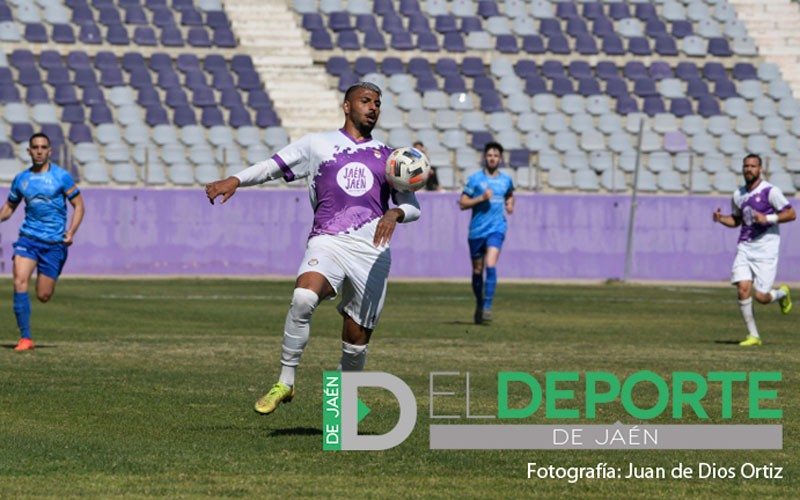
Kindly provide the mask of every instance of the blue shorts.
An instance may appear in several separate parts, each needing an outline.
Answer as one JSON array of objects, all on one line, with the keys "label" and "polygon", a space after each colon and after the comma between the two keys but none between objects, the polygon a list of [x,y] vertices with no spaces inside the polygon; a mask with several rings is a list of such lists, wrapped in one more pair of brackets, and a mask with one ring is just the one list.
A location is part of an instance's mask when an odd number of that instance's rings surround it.
[{"label": "blue shorts", "polygon": [[47,243],[21,235],[13,245],[14,249],[14,256],[18,255],[36,261],[38,273],[49,277],[55,280],[60,276],[68,255],[67,246],[63,243]]},{"label": "blue shorts", "polygon": [[497,232],[498,233],[493,233],[484,238],[468,239],[471,260],[482,259],[485,255],[488,247],[495,247],[499,250],[501,250],[506,234]]}]

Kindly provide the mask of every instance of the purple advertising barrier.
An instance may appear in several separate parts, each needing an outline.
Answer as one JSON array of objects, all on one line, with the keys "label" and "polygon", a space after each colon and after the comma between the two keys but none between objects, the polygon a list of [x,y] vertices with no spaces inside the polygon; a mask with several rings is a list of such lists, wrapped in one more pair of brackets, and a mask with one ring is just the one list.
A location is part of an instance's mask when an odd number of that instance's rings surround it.
[{"label": "purple advertising barrier", "polygon": [[[299,265],[313,216],[306,189],[241,189],[226,205],[210,205],[201,189],[115,189],[82,187],[87,213],[66,266],[64,275],[141,275],[226,276],[271,275],[293,277]],[[502,278],[541,279],[619,279],[624,276],[630,197],[621,195],[545,194],[516,193],[515,213],[509,217],[509,229],[498,268]],[[629,278],[639,280],[674,280],[727,281],[739,231],[712,223],[712,212],[718,207],[729,213],[731,201],[726,197],[676,196],[639,196]],[[467,243],[470,212],[458,209],[459,192],[419,192],[422,217],[415,223],[397,226],[392,245],[392,277],[421,278],[468,278],[471,271]],[[800,222],[783,225],[779,281],[800,281]],[[21,209],[0,228],[4,272],[10,272],[10,258],[23,216]],[[3,200],[9,188],[0,188]]]}]

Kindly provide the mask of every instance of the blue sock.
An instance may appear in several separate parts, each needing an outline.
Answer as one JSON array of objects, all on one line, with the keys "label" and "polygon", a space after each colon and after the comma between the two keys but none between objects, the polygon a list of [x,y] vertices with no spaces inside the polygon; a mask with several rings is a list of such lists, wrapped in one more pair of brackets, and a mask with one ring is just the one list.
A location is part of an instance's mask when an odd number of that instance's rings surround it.
[{"label": "blue sock", "polygon": [[22,293],[14,293],[13,307],[22,338],[31,338],[30,324],[31,308],[30,298],[28,292]]},{"label": "blue sock", "polygon": [[472,273],[472,286],[473,292],[476,298],[476,302],[480,305],[483,301],[483,274],[476,274]]},{"label": "blue sock", "polygon": [[485,298],[484,303],[484,309],[491,309],[494,295],[497,284],[497,275],[495,267],[487,267],[486,270]]}]

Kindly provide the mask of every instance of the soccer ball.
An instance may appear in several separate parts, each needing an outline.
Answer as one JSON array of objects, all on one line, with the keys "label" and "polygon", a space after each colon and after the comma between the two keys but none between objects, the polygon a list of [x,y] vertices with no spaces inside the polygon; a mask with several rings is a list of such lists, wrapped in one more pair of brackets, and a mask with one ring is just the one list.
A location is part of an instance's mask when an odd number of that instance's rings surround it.
[{"label": "soccer ball", "polygon": [[390,185],[395,189],[402,192],[417,191],[425,185],[430,175],[431,167],[428,159],[422,151],[412,147],[401,147],[392,152],[386,162],[386,177]]}]

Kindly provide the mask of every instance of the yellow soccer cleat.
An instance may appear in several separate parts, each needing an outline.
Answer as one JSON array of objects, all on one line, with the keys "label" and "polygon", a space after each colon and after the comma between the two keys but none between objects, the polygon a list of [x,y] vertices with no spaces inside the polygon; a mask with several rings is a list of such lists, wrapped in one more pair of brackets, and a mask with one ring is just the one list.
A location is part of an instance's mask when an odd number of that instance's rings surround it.
[{"label": "yellow soccer cleat", "polygon": [[786,293],[786,296],[778,301],[781,309],[782,314],[787,314],[791,311],[792,307],[792,302],[789,288],[787,285],[783,285],[778,288]]},{"label": "yellow soccer cleat", "polygon": [[752,336],[748,336],[745,340],[739,343],[740,346],[761,346],[762,342],[760,338],[754,337]]},{"label": "yellow soccer cleat", "polygon": [[254,410],[259,414],[266,415],[273,413],[280,403],[287,403],[291,402],[296,393],[294,387],[290,387],[280,382],[274,384],[267,394],[258,400],[255,404]]}]

